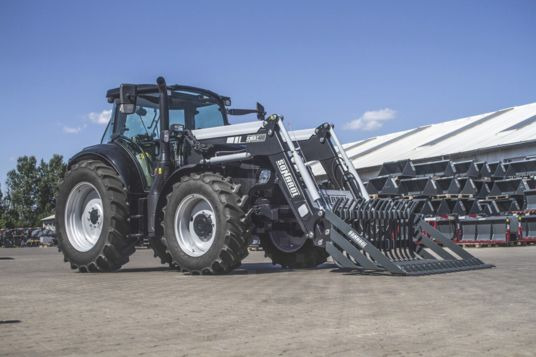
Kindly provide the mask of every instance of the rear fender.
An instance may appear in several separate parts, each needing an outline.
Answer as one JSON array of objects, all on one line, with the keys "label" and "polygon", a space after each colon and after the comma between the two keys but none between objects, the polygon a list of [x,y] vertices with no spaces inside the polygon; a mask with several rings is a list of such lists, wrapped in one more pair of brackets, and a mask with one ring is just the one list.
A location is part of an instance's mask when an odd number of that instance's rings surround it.
[{"label": "rear fender", "polygon": [[138,165],[124,149],[119,145],[112,143],[108,144],[101,144],[85,148],[70,159],[68,163],[68,168],[80,161],[90,159],[101,160],[114,168],[119,174],[129,193],[138,194],[144,194],[145,180]]}]

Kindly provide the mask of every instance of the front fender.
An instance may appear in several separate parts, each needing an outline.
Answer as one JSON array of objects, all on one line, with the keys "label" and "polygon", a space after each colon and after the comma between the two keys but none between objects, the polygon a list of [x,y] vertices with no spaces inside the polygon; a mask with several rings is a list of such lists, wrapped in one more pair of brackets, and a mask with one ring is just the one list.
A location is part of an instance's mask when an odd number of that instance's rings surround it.
[{"label": "front fender", "polygon": [[185,165],[173,171],[167,179],[163,187],[161,194],[159,198],[159,207],[164,205],[167,193],[171,192],[173,184],[179,181],[183,177],[197,171],[201,172],[206,170],[206,168],[198,164],[192,164],[188,165]]},{"label": "front fender", "polygon": [[[170,193],[175,183],[180,181],[182,177],[189,175],[195,172],[206,172],[206,167],[202,165],[196,164],[191,164],[189,165],[185,165],[173,171],[170,175],[166,180],[162,190],[159,196],[158,201],[154,215],[155,222],[159,222],[162,210],[166,203],[166,199],[169,192]],[[156,225],[159,227],[159,224]]]}]

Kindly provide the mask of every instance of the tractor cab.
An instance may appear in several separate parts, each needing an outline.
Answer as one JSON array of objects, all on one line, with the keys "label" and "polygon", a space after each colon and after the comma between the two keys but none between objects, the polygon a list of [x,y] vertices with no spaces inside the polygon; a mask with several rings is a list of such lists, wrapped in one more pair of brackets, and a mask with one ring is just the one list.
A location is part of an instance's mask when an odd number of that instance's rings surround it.
[{"label": "tractor cab", "polygon": [[[156,85],[124,85],[120,88],[109,90],[107,94],[108,101],[114,104],[112,117],[102,138],[102,143],[114,142],[120,145],[136,159],[145,177],[147,187],[151,186],[153,179],[152,173],[155,167],[155,163],[160,153],[161,117],[160,93]],[[228,125],[226,105],[230,105],[230,99],[204,89],[184,86],[168,86],[167,96],[168,127],[173,135],[186,129],[193,130],[217,127]]]}]

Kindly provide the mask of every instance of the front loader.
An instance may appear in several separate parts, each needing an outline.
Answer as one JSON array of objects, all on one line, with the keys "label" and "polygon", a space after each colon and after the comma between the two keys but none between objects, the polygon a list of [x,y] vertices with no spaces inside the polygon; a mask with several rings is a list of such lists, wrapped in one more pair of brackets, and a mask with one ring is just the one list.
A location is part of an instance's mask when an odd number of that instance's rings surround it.
[{"label": "front loader", "polygon": [[[421,211],[425,211],[426,201],[412,200],[371,199],[330,124],[324,123],[313,129],[290,132],[286,130],[282,116],[266,115],[261,104],[255,109],[229,109],[230,99],[204,89],[176,85],[168,86],[161,76],[155,85],[124,84],[107,92],[108,101],[114,104],[113,114],[101,144],[84,149],[70,160],[68,171],[58,193],[56,218],[59,247],[72,268],[85,272],[115,271],[125,264],[140,239],[146,239],[161,262],[183,271],[198,274],[226,273],[238,267],[248,252],[247,247],[253,236],[257,238],[272,262],[290,268],[310,268],[324,263],[330,255],[338,267],[364,272],[384,272],[402,275],[418,275],[487,268],[491,267],[465,251],[424,221]],[[228,115],[256,114],[258,121],[229,125]],[[327,181],[321,182],[313,173],[312,166],[323,169]]]}]

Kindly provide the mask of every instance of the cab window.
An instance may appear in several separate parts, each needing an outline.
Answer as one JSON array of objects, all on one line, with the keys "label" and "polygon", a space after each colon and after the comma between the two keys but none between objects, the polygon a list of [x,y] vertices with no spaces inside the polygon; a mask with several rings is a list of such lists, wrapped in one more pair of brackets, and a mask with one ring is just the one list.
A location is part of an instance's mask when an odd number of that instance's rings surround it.
[{"label": "cab window", "polygon": [[217,104],[209,104],[211,105],[197,107],[197,110],[194,118],[195,124],[195,129],[209,128],[212,127],[222,126],[225,124],[223,116],[221,112],[220,106]]},{"label": "cab window", "polygon": [[115,106],[114,106],[110,121],[108,123],[105,131],[101,139],[101,143],[108,143],[112,141],[115,119]]},{"label": "cab window", "polygon": [[[145,140],[158,139],[160,132],[160,113],[159,109],[158,98],[154,96],[140,96],[138,98],[135,112],[127,115],[120,113],[119,114],[121,118],[118,123],[117,134],[130,139],[143,137]],[[185,110],[176,107],[169,110],[169,117],[170,125],[175,124],[185,125]]]},{"label": "cab window", "polygon": [[[218,99],[207,95],[186,91],[172,91],[169,96],[169,125],[180,124],[189,129],[198,129],[222,126],[225,125],[225,117],[223,113]],[[160,127],[159,97],[158,93],[140,95],[137,97],[135,113],[129,114],[125,114],[116,110],[115,116],[116,121],[114,134],[134,141],[143,140],[157,140],[159,135]],[[109,136],[107,131],[105,137]]]}]

